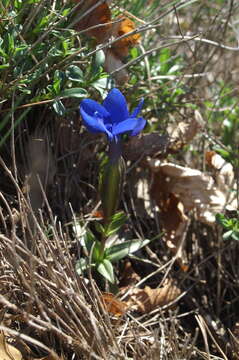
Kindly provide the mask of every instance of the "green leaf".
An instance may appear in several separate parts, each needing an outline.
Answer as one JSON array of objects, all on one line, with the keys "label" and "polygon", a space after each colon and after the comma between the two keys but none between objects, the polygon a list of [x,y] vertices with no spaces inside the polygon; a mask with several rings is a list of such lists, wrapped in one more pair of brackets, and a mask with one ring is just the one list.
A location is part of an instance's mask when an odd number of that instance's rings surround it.
[{"label": "green leaf", "polygon": [[105,89],[107,89],[107,85],[109,81],[109,78],[107,77],[103,77],[101,78],[96,81],[92,83],[92,85],[95,89],[99,91],[100,95],[103,97],[107,95],[108,91]]},{"label": "green leaf", "polygon": [[104,235],[105,234],[105,230],[104,226],[100,223],[96,221],[94,224],[95,225],[95,229],[96,229],[98,233],[99,231],[99,233]]},{"label": "green leaf", "polygon": [[106,236],[108,237],[112,235],[118,231],[126,221],[127,220],[127,216],[123,213],[125,212],[119,212],[115,214],[111,217],[111,219],[109,224],[107,227],[106,232]]},{"label": "green leaf", "polygon": [[163,74],[167,74],[169,69],[169,61],[171,54],[171,53],[170,49],[166,48],[161,50],[159,58],[160,66],[160,73]]},{"label": "green leaf", "polygon": [[224,158],[224,159],[229,160],[230,158],[230,152],[224,149],[217,147],[219,146],[214,146],[213,149],[214,150]]},{"label": "green leaf", "polygon": [[133,48],[131,48],[130,53],[130,54],[132,58],[133,59],[137,58],[138,55],[139,57],[139,52],[137,48],[135,47]]},{"label": "green leaf", "polygon": [[67,68],[66,72],[66,76],[69,80],[73,81],[82,82],[83,80],[83,73],[81,69],[77,66],[75,65],[71,65]]},{"label": "green leaf", "polygon": [[101,245],[99,241],[98,241],[90,230],[87,230],[81,238],[80,242],[82,246],[86,249],[89,255],[90,255],[92,251],[92,258],[94,262],[100,261],[100,251]]},{"label": "green leaf", "polygon": [[151,242],[151,240],[147,239],[143,240],[137,239],[135,240],[127,241],[123,243],[115,245],[105,250],[105,258],[106,258],[112,262],[115,262],[137,251]]},{"label": "green leaf", "polygon": [[55,111],[58,114],[56,115],[63,116],[65,114],[66,110],[63,104],[60,100],[55,100],[53,104],[53,107]]},{"label": "green leaf", "polygon": [[232,238],[233,232],[233,230],[230,230],[226,232],[223,234],[223,239],[226,240],[228,240],[231,236]]},{"label": "green leaf", "polygon": [[233,232],[233,234],[231,236],[234,240],[239,241],[239,231],[237,231]]},{"label": "green leaf", "polygon": [[77,240],[79,241],[81,246],[85,247],[89,252],[92,246],[95,241],[95,237],[93,233],[88,229],[86,227],[82,226],[80,222],[76,221],[77,222],[73,223],[73,230]]},{"label": "green leaf", "polygon": [[93,262],[99,263],[98,262],[102,261],[103,256],[104,258],[104,252],[102,255],[101,248],[101,243],[97,240],[96,239],[93,245],[93,247],[92,258]]},{"label": "green leaf", "polygon": [[103,50],[100,50],[96,52],[94,62],[95,67],[98,68],[101,66],[103,66],[105,62],[105,55]]},{"label": "green leaf", "polygon": [[82,274],[89,266],[88,259],[84,258],[80,258],[76,263],[76,267],[75,268],[78,275],[82,275]]},{"label": "green leaf", "polygon": [[70,88],[72,89],[67,89],[61,92],[59,95],[60,98],[70,98],[68,97],[82,98],[87,97],[88,94],[86,90],[82,88]]},{"label": "green leaf", "polygon": [[90,268],[94,268],[96,265],[96,264],[92,262],[93,263],[89,263],[89,259],[87,258],[80,258],[76,263],[76,264],[75,268],[78,275],[82,275],[86,270]]},{"label": "green leaf", "polygon": [[73,230],[77,239],[84,248],[86,249],[89,256],[92,255],[92,258],[93,262],[97,262],[101,261],[104,254],[101,255],[101,245],[100,241],[97,240],[91,230],[83,228],[80,223],[75,223],[77,224],[73,225]]},{"label": "green leaf", "polygon": [[3,69],[8,68],[10,66],[9,63],[5,63],[5,64],[0,65],[0,70]]},{"label": "green leaf", "polygon": [[54,94],[57,95],[60,93],[63,81],[64,81],[65,75],[62,71],[56,70],[54,74],[53,82],[53,86]]},{"label": "green leaf", "polygon": [[93,245],[96,241],[95,236],[93,234],[90,230],[87,230],[84,236],[84,238],[82,242],[82,246],[86,246],[85,247],[87,250],[90,255],[90,253]]},{"label": "green leaf", "polygon": [[217,213],[216,215],[216,219],[217,223],[224,227],[224,228],[228,228],[228,219],[225,217],[226,216],[220,213]]},{"label": "green leaf", "polygon": [[60,79],[56,79],[56,81],[55,79],[53,84],[54,94],[57,95],[58,95],[61,89],[61,81]]},{"label": "green leaf", "polygon": [[106,259],[105,259],[98,265],[97,270],[103,277],[112,283],[115,283],[115,279],[113,267],[110,261]]},{"label": "green leaf", "polygon": [[7,39],[8,45],[7,43],[8,47],[8,53],[11,54],[14,50],[14,37],[12,36],[13,35],[8,33],[7,35]]}]

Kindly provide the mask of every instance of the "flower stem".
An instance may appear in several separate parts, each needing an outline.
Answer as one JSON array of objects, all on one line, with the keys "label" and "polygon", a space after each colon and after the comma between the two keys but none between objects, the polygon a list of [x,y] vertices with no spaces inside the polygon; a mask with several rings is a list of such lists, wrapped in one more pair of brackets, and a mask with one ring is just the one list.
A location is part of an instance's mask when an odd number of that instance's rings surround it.
[{"label": "flower stem", "polygon": [[[110,144],[108,157],[103,166],[100,181],[100,192],[103,211],[104,217],[104,225],[106,230],[112,218],[116,211],[120,201],[125,173],[125,166],[123,157],[121,155],[121,145],[120,141],[112,141]],[[103,235],[101,241],[102,246],[101,253],[103,254],[104,249],[107,238]]]},{"label": "flower stem", "polygon": [[108,154],[110,163],[116,163],[119,159],[121,157],[122,151],[121,139],[119,138],[117,138],[109,143],[109,152]]}]

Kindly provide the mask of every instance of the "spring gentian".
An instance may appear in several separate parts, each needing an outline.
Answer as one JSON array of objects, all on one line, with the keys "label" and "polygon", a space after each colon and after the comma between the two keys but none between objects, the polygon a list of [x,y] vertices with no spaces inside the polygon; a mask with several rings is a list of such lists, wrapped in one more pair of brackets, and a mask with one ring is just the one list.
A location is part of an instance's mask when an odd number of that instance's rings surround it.
[{"label": "spring gentian", "polygon": [[95,133],[105,133],[107,136],[110,142],[118,142],[122,133],[127,133],[132,136],[138,135],[140,131],[144,128],[146,121],[141,117],[137,117],[143,105],[143,98],[134,111],[130,115],[129,113],[125,97],[123,95],[118,89],[114,88],[109,92],[102,105],[91,99],[86,99],[81,102],[80,107],[80,112],[84,124],[89,131]]},{"label": "spring gentian", "polygon": [[80,112],[84,124],[89,131],[93,133],[104,133],[107,135],[109,142],[109,149],[107,161],[104,164],[100,177],[99,185],[105,224],[108,224],[112,215],[116,212],[121,196],[125,173],[125,166],[123,157],[121,155],[121,134],[126,133],[132,136],[137,135],[144,127],[146,123],[145,119],[138,116],[143,104],[143,100],[141,100],[135,110],[130,114],[127,106],[126,99],[118,89],[114,88],[109,92],[102,105],[91,99],[84,99],[80,105]]}]

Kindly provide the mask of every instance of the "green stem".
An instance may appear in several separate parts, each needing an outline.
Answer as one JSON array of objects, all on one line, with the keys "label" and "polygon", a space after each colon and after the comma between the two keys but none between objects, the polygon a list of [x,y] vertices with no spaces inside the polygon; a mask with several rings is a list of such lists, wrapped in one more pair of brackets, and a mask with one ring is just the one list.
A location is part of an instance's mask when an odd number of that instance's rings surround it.
[{"label": "green stem", "polygon": [[[119,204],[121,197],[122,190],[125,172],[125,167],[124,160],[121,155],[121,143],[119,138],[118,141],[112,141],[109,145],[109,153],[108,158],[106,162],[103,166],[100,182],[100,192],[102,204],[104,219],[105,233],[107,233],[107,228],[110,222],[112,217],[115,213]],[[104,234],[101,240],[101,252],[102,257],[104,251],[107,238]]]}]

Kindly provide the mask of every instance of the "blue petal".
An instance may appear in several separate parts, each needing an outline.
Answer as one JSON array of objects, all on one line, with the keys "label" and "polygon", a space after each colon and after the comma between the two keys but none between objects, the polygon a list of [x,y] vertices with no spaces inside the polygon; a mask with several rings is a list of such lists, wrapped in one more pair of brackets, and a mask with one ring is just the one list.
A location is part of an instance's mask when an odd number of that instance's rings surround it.
[{"label": "blue petal", "polygon": [[132,136],[138,135],[139,133],[144,127],[146,123],[146,120],[142,118],[131,118],[131,117],[122,122],[113,126],[112,134],[115,136],[116,135],[118,135],[127,132]]},{"label": "blue petal", "polygon": [[144,102],[144,99],[142,98],[137,106],[131,114],[132,117],[137,117],[137,116],[141,110]]},{"label": "blue petal", "polygon": [[144,128],[146,124],[146,120],[144,118],[140,117],[141,118],[137,118],[137,123],[135,127],[132,131],[130,135],[133,136],[135,136],[139,134]]},{"label": "blue petal", "polygon": [[90,132],[97,133],[102,132],[107,134],[107,135],[110,139],[112,138],[112,134],[108,131],[104,123],[109,118],[109,114],[104,107],[93,100],[89,99],[86,99],[81,102],[80,107],[80,113],[82,117],[83,121],[83,122],[86,127]]},{"label": "blue petal", "polygon": [[117,124],[129,118],[129,114],[125,97],[123,95],[118,89],[114,88],[109,93],[103,103],[103,105],[108,112],[110,113],[111,119],[112,124]]}]

